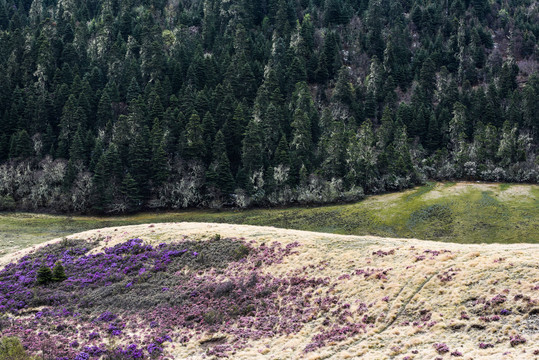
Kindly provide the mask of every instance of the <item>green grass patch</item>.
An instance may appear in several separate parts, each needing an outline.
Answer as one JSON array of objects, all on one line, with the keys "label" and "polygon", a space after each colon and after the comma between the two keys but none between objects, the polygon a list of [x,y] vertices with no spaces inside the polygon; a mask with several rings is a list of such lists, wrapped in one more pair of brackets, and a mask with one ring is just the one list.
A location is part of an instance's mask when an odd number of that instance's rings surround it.
[{"label": "green grass patch", "polygon": [[[296,207],[281,209],[228,210],[224,211],[205,210],[159,213],[144,213],[127,216],[101,217],[79,216],[57,216],[21,213],[0,213],[0,253],[9,252],[51,239],[90,229],[106,227],[150,223],[190,221],[258,225],[342,234],[413,238],[460,243],[539,243],[539,185],[527,185],[530,191],[519,197],[501,197],[502,187],[482,187],[477,184],[470,185],[462,191],[454,191],[445,183],[429,183],[423,186],[397,194],[372,195],[359,203],[318,207]],[[434,190],[443,196],[423,196]]]},{"label": "green grass patch", "polygon": [[417,188],[417,190],[403,197],[404,200],[407,201],[413,200],[413,199],[421,196],[429,192],[435,188],[437,183],[433,182],[429,182],[425,185]]}]

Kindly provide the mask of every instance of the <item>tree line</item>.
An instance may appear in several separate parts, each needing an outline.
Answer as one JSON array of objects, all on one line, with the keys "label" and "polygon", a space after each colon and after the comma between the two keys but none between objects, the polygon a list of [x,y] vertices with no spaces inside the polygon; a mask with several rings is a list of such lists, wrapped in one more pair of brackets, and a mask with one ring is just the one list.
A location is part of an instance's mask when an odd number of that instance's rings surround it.
[{"label": "tree line", "polygon": [[40,209],[67,212],[124,212],[152,208],[170,208],[272,205],[350,201],[361,198],[363,194],[402,189],[432,179],[460,179],[538,183],[539,89],[538,61],[539,9],[528,0],[449,0],[444,2],[409,0],[235,0],[231,1],[93,0],[0,0],[0,209]]}]

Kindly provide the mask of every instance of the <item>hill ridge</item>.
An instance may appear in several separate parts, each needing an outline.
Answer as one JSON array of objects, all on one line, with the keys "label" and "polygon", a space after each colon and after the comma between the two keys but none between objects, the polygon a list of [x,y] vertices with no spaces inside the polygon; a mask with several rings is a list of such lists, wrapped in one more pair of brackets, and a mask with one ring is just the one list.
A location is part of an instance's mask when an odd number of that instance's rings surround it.
[{"label": "hill ridge", "polygon": [[[233,351],[233,358],[272,358],[279,355],[288,358],[352,358],[363,356],[370,359],[403,358],[417,359],[462,353],[464,358],[498,359],[503,352],[506,359],[536,359],[535,351],[539,342],[539,266],[539,244],[468,244],[444,243],[411,239],[395,239],[366,236],[337,235],[257,226],[205,223],[162,223],[98,229],[68,236],[73,239],[101,239],[91,253],[98,253],[105,247],[119,246],[129,238],[141,238],[145,243],[155,245],[185,238],[200,242],[211,241],[218,233],[221,239],[249,242],[254,249],[276,243],[284,247],[294,246],[294,252],[279,261],[261,269],[261,276],[266,274],[280,278],[299,275],[311,278],[327,279],[327,285],[321,285],[318,291],[338,299],[339,308],[350,308],[345,323],[362,324],[364,330],[348,330],[341,336],[335,336],[335,319],[323,326],[324,313],[313,314],[313,319],[302,323],[300,331],[274,337],[248,340],[244,347]],[[232,335],[222,332],[197,336],[182,346],[173,339],[174,348],[164,343],[164,350],[177,357],[195,359],[214,348],[200,343],[210,344],[213,337],[224,336],[225,345]],[[527,342],[519,343],[522,336]],[[338,310],[344,314],[349,310]]]}]

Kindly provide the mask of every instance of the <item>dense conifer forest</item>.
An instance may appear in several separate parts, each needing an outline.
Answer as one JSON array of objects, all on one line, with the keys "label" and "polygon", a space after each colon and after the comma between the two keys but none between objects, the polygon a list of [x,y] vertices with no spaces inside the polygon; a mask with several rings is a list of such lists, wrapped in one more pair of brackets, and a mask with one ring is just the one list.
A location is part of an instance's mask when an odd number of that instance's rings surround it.
[{"label": "dense conifer forest", "polygon": [[539,179],[538,141],[539,137],[539,7],[535,0],[359,0],[0,0],[0,209],[17,209],[112,213],[152,209],[236,206],[240,207],[349,201],[361,198],[363,194],[402,189],[432,179],[459,179],[537,183]]}]

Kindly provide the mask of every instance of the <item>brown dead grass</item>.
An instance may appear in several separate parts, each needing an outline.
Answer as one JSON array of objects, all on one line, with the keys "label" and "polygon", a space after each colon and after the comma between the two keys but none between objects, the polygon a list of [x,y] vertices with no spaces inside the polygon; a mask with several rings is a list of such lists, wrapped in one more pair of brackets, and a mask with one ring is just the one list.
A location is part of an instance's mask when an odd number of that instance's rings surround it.
[{"label": "brown dead grass", "polygon": [[[484,297],[488,299],[504,292],[509,300],[518,294],[530,297],[539,309],[539,290],[532,289],[539,284],[539,245],[522,244],[502,245],[466,245],[406,239],[383,238],[371,236],[347,236],[254,226],[200,223],[168,223],[153,225],[149,224],[92,230],[69,236],[77,239],[102,238],[102,247],[110,246],[134,237],[140,237],[151,244],[178,239],[184,235],[197,239],[204,239],[219,234],[223,237],[243,237],[261,244],[276,241],[286,244],[296,241],[300,243],[299,253],[268,269],[275,276],[311,264],[320,265],[305,271],[311,276],[326,276],[337,282],[338,277],[358,269],[372,268],[389,269],[387,280],[364,279],[360,277],[339,281],[332,293],[350,302],[352,311],[361,303],[372,304],[368,311],[378,319],[368,333],[321,349],[316,352],[306,354],[302,351],[310,341],[313,333],[322,326],[320,319],[308,323],[300,333],[253,341],[249,347],[235,354],[233,358],[244,359],[260,358],[271,359],[352,359],[356,358],[375,359],[401,359],[408,355],[412,359],[454,358],[448,353],[442,356],[435,352],[432,344],[443,342],[453,351],[459,350],[465,356],[455,359],[539,359],[533,352],[539,349],[539,330],[530,325],[532,320],[528,313],[504,317],[500,321],[480,324],[486,328],[478,331],[470,327],[474,322],[460,320],[460,316],[470,299]],[[201,359],[205,351],[199,342],[206,337],[202,335],[185,345],[176,344],[167,348],[175,358],[190,359]],[[431,327],[406,326],[401,323],[414,316],[422,310],[430,311],[436,324]],[[37,247],[32,247],[0,258],[0,267],[14,260]],[[450,282],[442,283],[436,276],[451,268],[460,269]],[[515,348],[510,346],[509,337],[516,334],[522,334],[528,342]],[[417,256],[425,255],[425,250],[450,250],[435,257],[427,256],[424,260],[416,261]],[[381,257],[372,253],[378,250],[394,250],[394,254]],[[479,349],[478,342],[493,343],[495,348]],[[389,295],[387,303],[381,299]]]}]

